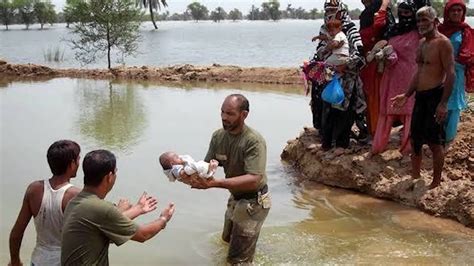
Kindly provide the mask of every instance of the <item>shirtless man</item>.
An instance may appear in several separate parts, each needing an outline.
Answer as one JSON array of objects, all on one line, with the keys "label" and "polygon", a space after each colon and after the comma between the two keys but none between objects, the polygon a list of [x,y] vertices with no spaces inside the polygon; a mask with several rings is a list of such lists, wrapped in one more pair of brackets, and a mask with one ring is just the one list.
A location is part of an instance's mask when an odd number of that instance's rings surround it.
[{"label": "shirtless man", "polygon": [[405,94],[401,94],[391,99],[394,106],[403,106],[411,95],[416,91],[416,99],[412,117],[411,128],[411,135],[413,150],[411,159],[412,163],[412,177],[416,179],[420,177],[420,172],[422,156],[421,149],[423,144],[428,144],[433,154],[433,180],[428,189],[436,188],[440,183],[444,160],[445,131],[443,123],[447,115],[447,102],[451,93],[455,77],[454,66],[453,48],[448,38],[438,32],[437,27],[438,21],[436,11],[431,7],[425,6],[417,11],[416,16],[419,33],[424,37],[420,42],[417,54],[417,60],[418,68],[409,89]]},{"label": "shirtless man", "polygon": [[31,218],[33,217],[37,233],[37,242],[31,258],[31,265],[60,265],[60,237],[63,220],[63,211],[70,200],[80,192],[78,188],[73,186],[69,183],[71,178],[75,177],[79,166],[80,156],[80,147],[76,142],[68,140],[61,140],[53,143],[49,148],[47,152],[47,160],[53,175],[51,178],[32,182],[26,190],[21,209],[16,222],[11,232],[9,241],[10,249],[10,261],[9,266],[22,265],[20,258],[20,249],[24,232]]}]

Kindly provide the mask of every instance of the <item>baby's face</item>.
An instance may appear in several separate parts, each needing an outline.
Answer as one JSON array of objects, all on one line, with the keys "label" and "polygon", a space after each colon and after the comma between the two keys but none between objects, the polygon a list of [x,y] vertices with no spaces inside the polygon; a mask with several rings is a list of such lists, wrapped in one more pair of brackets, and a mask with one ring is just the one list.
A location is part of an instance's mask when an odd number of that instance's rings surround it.
[{"label": "baby's face", "polygon": [[328,29],[328,34],[329,32],[330,36],[334,37],[335,36],[340,32],[340,28],[338,27],[332,27]]},{"label": "baby's face", "polygon": [[175,153],[171,153],[173,154],[170,154],[170,160],[173,165],[183,164],[184,162],[179,156],[179,155]]}]

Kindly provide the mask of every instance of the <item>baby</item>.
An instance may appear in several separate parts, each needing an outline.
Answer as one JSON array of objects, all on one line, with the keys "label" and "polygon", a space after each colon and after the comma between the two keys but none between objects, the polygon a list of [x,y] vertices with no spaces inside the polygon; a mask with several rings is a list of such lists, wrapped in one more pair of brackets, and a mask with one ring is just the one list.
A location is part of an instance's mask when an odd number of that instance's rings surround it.
[{"label": "baby", "polygon": [[187,155],[183,155],[181,156],[173,152],[166,152],[160,155],[159,160],[165,174],[169,179],[170,182],[174,182],[176,180],[180,180],[181,176],[185,174],[188,175],[192,175],[196,173],[202,178],[209,178],[213,176],[219,164],[217,160],[212,160],[208,163],[204,161],[200,161],[196,162],[191,156]]},{"label": "baby", "polygon": [[325,35],[320,35],[313,38],[312,41],[314,41],[318,39],[327,42],[327,48],[331,53],[329,57],[325,61],[326,64],[333,66],[341,66],[346,65],[349,58],[349,45],[348,40],[346,36],[342,31],[342,22],[337,19],[332,19],[326,23],[327,32],[329,36]]}]

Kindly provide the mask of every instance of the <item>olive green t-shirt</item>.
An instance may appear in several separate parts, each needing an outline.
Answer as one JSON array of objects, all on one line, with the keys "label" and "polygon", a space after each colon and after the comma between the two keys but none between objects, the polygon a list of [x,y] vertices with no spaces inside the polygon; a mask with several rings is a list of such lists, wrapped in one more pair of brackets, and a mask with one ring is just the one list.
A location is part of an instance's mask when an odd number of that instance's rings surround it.
[{"label": "olive green t-shirt", "polygon": [[[215,131],[212,137],[205,161],[209,162],[212,159],[219,161],[219,165],[224,167],[225,177],[230,178],[247,174],[252,174],[261,175],[262,177],[259,187],[260,190],[267,182],[266,171],[266,144],[264,139],[259,133],[248,126],[244,125],[243,131],[237,135],[233,135],[222,129]],[[233,191],[229,191],[234,195],[242,194],[242,192]]]},{"label": "olive green t-shirt", "polygon": [[101,199],[94,194],[82,191],[74,198],[70,201],[65,210],[64,216],[65,218],[62,232],[61,255],[61,265],[108,265],[108,250],[110,241],[118,246],[124,243],[133,237],[138,228],[134,222],[124,215],[111,203]]}]

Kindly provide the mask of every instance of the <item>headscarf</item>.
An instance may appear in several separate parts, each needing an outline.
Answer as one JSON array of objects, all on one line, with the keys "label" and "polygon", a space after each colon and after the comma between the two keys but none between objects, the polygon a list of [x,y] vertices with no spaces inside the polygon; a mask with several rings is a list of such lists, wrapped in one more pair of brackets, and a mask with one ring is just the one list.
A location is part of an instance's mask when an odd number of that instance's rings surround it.
[{"label": "headscarf", "polygon": [[[346,36],[349,42],[351,58],[349,62],[348,66],[353,65],[353,67],[360,67],[364,65],[363,57],[361,56],[363,51],[363,46],[361,38],[358,30],[356,26],[352,21],[347,10],[347,6],[340,0],[327,0],[324,4],[324,9],[325,13],[324,17],[325,23],[332,19],[336,19],[341,20],[342,24],[342,31]],[[327,32],[326,24],[322,25],[320,30],[320,34],[326,34]],[[317,51],[322,47],[326,46],[326,42],[323,41],[318,44]],[[325,58],[319,58],[319,60],[325,60]],[[319,57],[316,53],[315,57]]]},{"label": "headscarf", "polygon": [[398,9],[402,9],[409,10],[412,12],[412,16],[401,16],[399,13],[398,15],[399,22],[392,26],[394,27],[389,28],[388,38],[404,34],[417,29],[416,19],[417,5],[411,0],[404,0],[398,5]]},{"label": "headscarf", "polygon": [[[451,0],[446,3],[444,10],[444,18],[443,22],[438,28],[439,32],[440,32],[449,38],[450,36],[456,32],[463,30],[470,27],[467,23],[463,22],[465,21],[466,10],[466,6],[462,0]],[[449,11],[454,5],[458,5],[462,7],[463,11],[463,14],[461,22],[457,23],[453,22],[449,20]]]},{"label": "headscarf", "polygon": [[[440,32],[449,38],[453,34],[458,31],[462,31],[462,41],[459,52],[456,56],[456,61],[468,67],[466,70],[466,91],[470,92],[474,92],[474,66],[472,63],[472,59],[474,56],[474,31],[468,24],[464,22],[466,13],[466,7],[462,0],[451,0],[445,5],[444,14],[444,19],[442,24],[438,28],[439,32]],[[458,23],[451,22],[449,19],[449,10],[455,5],[459,5],[464,9],[462,21]]]},{"label": "headscarf", "polygon": [[416,10],[420,9],[422,7],[427,6],[431,6],[431,1],[429,0],[414,0],[415,6],[416,6]]},{"label": "headscarf", "polygon": [[376,12],[380,9],[382,2],[381,0],[373,0],[370,5],[363,10],[359,17],[360,26],[360,30],[371,26],[374,22],[374,16]]},{"label": "headscarf", "polygon": [[[345,95],[345,99],[341,108],[344,110],[352,109],[359,113],[365,110],[366,106],[362,90],[362,83],[359,76],[359,70],[365,63],[363,55],[363,44],[357,27],[351,19],[347,10],[347,6],[340,0],[326,0],[324,5],[325,17],[324,16],[325,23],[332,19],[339,19],[342,23],[342,31],[347,37],[350,49],[350,56],[345,74],[341,77]],[[320,41],[313,59],[316,61],[323,61],[327,58],[324,57],[324,49],[327,44],[325,41]],[[321,25],[320,34],[326,34],[327,32],[326,24]]]},{"label": "headscarf", "polygon": [[[365,28],[371,27],[373,25],[374,21],[375,14],[379,11],[382,4],[382,0],[373,0],[370,5],[363,10],[359,18],[360,26],[361,30]],[[383,35],[383,39],[387,39],[388,33],[388,29],[393,28],[396,23],[392,12],[390,6],[388,6],[386,10],[386,24],[384,28],[382,29]]]}]

